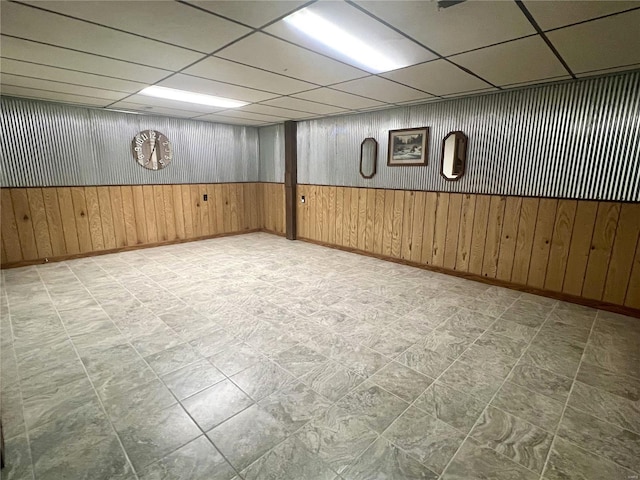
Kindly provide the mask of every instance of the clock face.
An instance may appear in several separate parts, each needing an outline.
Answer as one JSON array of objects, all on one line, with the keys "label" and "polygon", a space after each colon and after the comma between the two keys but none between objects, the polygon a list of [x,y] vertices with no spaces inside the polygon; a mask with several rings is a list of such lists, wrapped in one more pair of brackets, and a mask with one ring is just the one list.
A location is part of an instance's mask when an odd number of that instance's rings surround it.
[{"label": "clock face", "polygon": [[144,167],[151,170],[158,170],[166,167],[173,160],[173,152],[171,144],[167,137],[158,131],[152,130],[145,130],[137,134],[132,141],[132,152],[134,157],[139,164]]}]

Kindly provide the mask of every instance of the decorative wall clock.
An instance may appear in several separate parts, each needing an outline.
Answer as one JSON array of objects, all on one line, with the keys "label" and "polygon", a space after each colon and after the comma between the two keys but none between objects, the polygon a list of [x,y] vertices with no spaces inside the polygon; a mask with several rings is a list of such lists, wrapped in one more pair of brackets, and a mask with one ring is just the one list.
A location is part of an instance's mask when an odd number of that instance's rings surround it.
[{"label": "decorative wall clock", "polygon": [[145,130],[137,134],[132,141],[132,152],[134,157],[139,164],[145,168],[152,170],[158,170],[166,167],[173,160],[173,152],[171,143],[166,136],[159,132],[154,130]]}]

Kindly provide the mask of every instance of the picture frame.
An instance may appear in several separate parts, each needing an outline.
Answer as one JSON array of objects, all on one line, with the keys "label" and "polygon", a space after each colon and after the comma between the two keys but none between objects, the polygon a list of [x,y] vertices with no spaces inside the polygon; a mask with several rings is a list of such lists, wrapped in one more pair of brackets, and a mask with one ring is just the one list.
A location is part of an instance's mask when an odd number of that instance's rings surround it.
[{"label": "picture frame", "polygon": [[389,140],[387,166],[428,166],[429,134],[429,127],[419,127],[406,129],[394,130],[389,130]]}]

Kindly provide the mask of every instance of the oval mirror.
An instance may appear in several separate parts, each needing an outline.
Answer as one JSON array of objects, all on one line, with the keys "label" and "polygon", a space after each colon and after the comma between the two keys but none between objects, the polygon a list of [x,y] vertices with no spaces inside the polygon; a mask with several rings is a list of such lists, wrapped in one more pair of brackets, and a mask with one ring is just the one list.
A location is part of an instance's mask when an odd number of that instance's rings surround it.
[{"label": "oval mirror", "polygon": [[360,173],[363,178],[370,179],[376,174],[378,149],[378,142],[373,138],[369,137],[364,140],[361,145],[360,166]]},{"label": "oval mirror", "polygon": [[459,131],[455,131],[450,133],[443,139],[442,160],[441,174],[448,180],[457,180],[464,175],[466,166],[467,138],[463,132]]}]

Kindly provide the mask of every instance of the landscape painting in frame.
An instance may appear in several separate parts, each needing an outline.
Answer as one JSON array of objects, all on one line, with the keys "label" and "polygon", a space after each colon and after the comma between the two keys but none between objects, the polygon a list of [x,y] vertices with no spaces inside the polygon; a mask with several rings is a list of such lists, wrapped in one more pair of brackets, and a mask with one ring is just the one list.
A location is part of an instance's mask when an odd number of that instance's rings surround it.
[{"label": "landscape painting in frame", "polygon": [[416,128],[389,131],[388,162],[387,166],[426,166],[428,161],[428,141],[429,127]]}]

